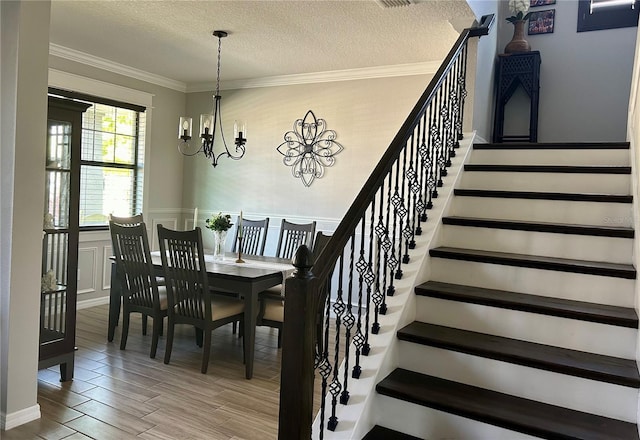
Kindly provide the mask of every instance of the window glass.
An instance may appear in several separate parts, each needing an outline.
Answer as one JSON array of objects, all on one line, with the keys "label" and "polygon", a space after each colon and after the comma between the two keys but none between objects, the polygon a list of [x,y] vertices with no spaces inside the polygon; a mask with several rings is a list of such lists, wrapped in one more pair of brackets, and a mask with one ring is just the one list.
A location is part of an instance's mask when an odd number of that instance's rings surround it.
[{"label": "window glass", "polygon": [[83,115],[80,198],[80,227],[107,226],[109,213],[119,216],[130,216],[142,211],[142,164],[140,159],[143,155],[145,113],[98,103],[94,103]]}]

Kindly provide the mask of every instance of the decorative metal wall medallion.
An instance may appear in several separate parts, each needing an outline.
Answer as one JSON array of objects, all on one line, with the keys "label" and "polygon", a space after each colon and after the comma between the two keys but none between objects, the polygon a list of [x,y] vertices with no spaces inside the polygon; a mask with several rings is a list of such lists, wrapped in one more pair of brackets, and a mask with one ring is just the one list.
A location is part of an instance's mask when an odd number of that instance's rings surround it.
[{"label": "decorative metal wall medallion", "polygon": [[315,179],[323,176],[325,167],[333,166],[335,162],[334,156],[343,150],[343,146],[334,139],[338,136],[334,130],[326,130],[326,123],[324,119],[317,119],[310,109],[303,119],[296,120],[292,131],[284,133],[284,142],[277,147],[277,151],[284,156],[283,163],[292,167],[293,176],[301,179],[304,185],[308,187]]}]

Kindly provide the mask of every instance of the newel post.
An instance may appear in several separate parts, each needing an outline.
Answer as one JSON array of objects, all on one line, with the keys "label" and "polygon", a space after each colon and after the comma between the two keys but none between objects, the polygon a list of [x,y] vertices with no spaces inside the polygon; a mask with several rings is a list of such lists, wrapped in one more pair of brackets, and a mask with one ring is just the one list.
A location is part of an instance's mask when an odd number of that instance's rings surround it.
[{"label": "newel post", "polygon": [[296,252],[292,263],[296,269],[292,276],[285,281],[285,302],[282,349],[280,398],[278,440],[305,440],[311,438],[311,427],[313,420],[313,394],[315,326],[316,318],[314,302],[318,287],[318,280],[312,275],[311,268],[314,262],[311,251],[303,244]]}]

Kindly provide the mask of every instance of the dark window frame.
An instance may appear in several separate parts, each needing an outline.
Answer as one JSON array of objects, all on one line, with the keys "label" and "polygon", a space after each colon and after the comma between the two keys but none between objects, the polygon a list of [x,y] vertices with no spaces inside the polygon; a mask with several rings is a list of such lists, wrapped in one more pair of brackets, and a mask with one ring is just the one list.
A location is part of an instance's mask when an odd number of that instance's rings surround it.
[{"label": "dark window frame", "polygon": [[634,8],[628,7],[621,7],[601,8],[597,9],[592,13],[590,13],[591,0],[579,0],[578,7],[577,32],[583,32],[630,27],[636,27],[638,24],[638,19],[640,11],[640,0],[636,0]]},{"label": "dark window frame", "polygon": [[[135,122],[136,126],[134,139],[134,162],[131,164],[125,164],[114,162],[93,161],[80,159],[80,168],[87,167],[93,167],[107,169],[130,169],[133,173],[133,182],[131,206],[132,212],[137,212],[142,210],[142,202],[136,195],[139,190],[139,178],[138,174],[141,168],[141,164],[139,155],[140,141],[141,136],[144,140],[144,133],[140,134],[142,129],[140,121],[142,114],[146,112],[146,107],[128,103],[66,90],[49,87],[49,94],[86,102],[92,104],[99,104],[133,111],[137,113]],[[80,231],[108,231],[108,223],[103,225],[80,225]],[[83,122],[83,131],[85,130]]]}]

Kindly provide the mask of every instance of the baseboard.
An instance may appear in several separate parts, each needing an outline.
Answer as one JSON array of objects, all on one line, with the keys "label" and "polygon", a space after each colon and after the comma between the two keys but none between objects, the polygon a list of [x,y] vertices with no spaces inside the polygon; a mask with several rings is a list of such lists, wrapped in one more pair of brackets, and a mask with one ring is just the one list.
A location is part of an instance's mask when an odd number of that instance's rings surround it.
[{"label": "baseboard", "polygon": [[39,419],[41,417],[40,404],[36,404],[32,406],[9,414],[0,413],[0,431],[7,431],[18,426],[25,424],[31,421]]},{"label": "baseboard", "polygon": [[99,298],[83,300],[77,302],[77,310],[85,309],[88,308],[96,306],[108,304],[109,302],[109,296],[105,296]]}]

